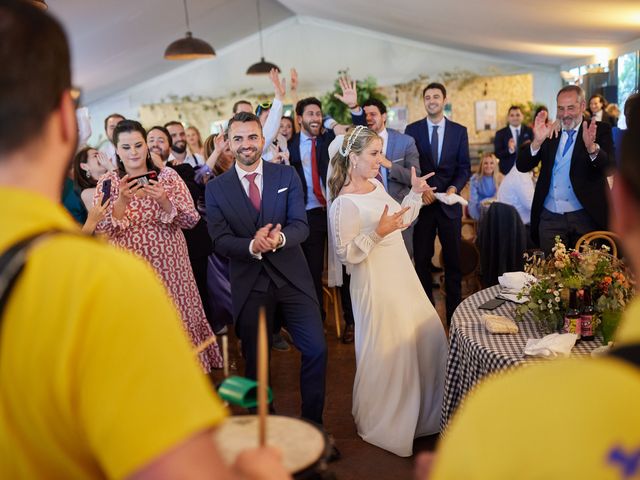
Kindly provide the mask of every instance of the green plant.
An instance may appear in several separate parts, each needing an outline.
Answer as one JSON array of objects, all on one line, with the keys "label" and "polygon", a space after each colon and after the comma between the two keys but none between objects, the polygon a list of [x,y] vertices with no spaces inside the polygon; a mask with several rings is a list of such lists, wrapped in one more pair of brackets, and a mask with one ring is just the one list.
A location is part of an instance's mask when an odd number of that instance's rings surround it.
[{"label": "green plant", "polygon": [[542,103],[536,103],[531,101],[527,101],[529,102],[516,104],[518,106],[519,106],[523,114],[523,124],[528,125],[533,125],[535,111],[540,107],[547,107]]},{"label": "green plant", "polygon": [[[338,78],[334,83],[334,89],[324,94],[321,99],[323,111],[324,115],[329,115],[339,123],[348,125],[352,123],[350,112],[347,106],[335,97],[335,93],[340,94],[342,93]],[[387,102],[386,96],[379,92],[376,79],[371,76],[367,76],[364,80],[357,80],[357,88],[358,102],[360,105],[366,100],[370,98],[375,98],[383,102]],[[348,76],[348,69],[338,71],[338,77]]]}]

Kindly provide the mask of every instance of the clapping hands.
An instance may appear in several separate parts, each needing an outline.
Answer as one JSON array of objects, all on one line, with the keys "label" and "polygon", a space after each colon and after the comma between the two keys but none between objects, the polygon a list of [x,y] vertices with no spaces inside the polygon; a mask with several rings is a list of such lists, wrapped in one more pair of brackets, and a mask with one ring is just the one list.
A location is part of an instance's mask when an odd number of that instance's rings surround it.
[{"label": "clapping hands", "polygon": [[273,224],[269,223],[258,230],[255,235],[253,240],[252,251],[255,254],[264,253],[276,250],[282,243],[281,224],[277,224],[274,228]]},{"label": "clapping hands", "polygon": [[594,154],[594,146],[596,138],[597,129],[596,120],[595,115],[589,124],[584,120],[582,126],[583,136],[583,140],[588,153],[590,154]]}]

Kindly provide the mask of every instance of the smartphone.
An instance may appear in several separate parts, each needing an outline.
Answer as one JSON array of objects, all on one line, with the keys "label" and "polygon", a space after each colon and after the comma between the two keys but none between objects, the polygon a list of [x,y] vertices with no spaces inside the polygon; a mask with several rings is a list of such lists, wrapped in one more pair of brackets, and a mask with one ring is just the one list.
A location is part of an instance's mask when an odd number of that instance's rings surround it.
[{"label": "smartphone", "polygon": [[488,301],[478,306],[479,309],[488,310],[493,310],[498,307],[502,305],[506,301],[503,299],[495,298],[493,299]]},{"label": "smartphone", "polygon": [[154,171],[149,171],[142,175],[136,176],[137,177],[133,177],[129,180],[137,180],[140,185],[145,186],[150,184],[150,180],[158,181],[157,180],[157,173]]},{"label": "smartphone", "polygon": [[111,179],[105,179],[102,185],[102,198],[101,205],[104,205],[110,197],[111,193],[111,183],[112,183]]}]

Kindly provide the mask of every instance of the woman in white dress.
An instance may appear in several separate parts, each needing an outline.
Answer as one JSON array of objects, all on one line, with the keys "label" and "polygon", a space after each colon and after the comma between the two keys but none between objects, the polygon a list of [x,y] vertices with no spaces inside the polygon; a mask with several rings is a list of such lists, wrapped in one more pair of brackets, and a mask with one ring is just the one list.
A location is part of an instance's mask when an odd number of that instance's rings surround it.
[{"label": "woman in white dress", "polygon": [[412,170],[412,190],[399,206],[376,178],[382,157],[382,139],[367,127],[357,127],[346,135],[339,151],[331,160],[331,173],[329,181],[329,195],[332,200],[329,215],[331,242],[339,259],[351,275],[351,295],[355,324],[356,375],[354,384],[352,413],[360,436],[366,441],[400,456],[410,456],[413,452],[413,439],[439,432],[448,344],[439,316],[425,294],[406,249],[401,232],[416,219],[422,204],[422,193],[429,188],[425,180],[434,174],[418,177]]}]

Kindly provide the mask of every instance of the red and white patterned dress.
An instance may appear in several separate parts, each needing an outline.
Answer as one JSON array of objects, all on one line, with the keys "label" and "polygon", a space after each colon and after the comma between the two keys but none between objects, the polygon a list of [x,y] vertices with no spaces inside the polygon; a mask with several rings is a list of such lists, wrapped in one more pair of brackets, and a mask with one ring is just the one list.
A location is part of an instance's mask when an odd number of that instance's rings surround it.
[{"label": "red and white patterned dress", "polygon": [[[117,172],[106,173],[99,181],[96,192],[102,192],[102,183],[107,179],[111,179],[111,202],[104,218],[98,225],[96,231],[107,235],[114,245],[135,253],[148,261],[160,276],[181,315],[184,328],[188,333],[194,346],[199,344],[214,335],[206,319],[189,260],[186,242],[181,229],[193,228],[200,218],[187,187],[177,173],[172,168],[162,168],[157,179],[166,192],[173,207],[171,212],[167,213],[154,199],[146,196],[137,196],[132,199],[123,218],[119,221],[112,216],[113,204],[119,195],[119,178]],[[222,366],[222,360],[218,348],[215,343],[200,355],[201,363],[206,372]],[[94,199],[94,205],[98,200],[97,195]]]}]

